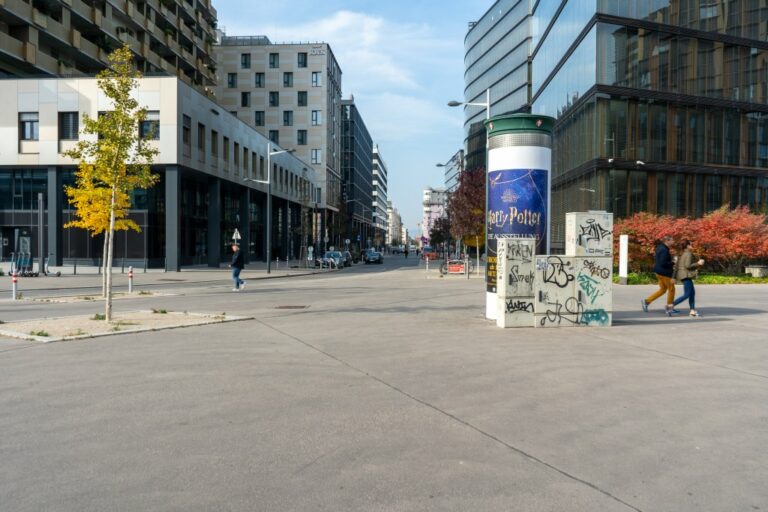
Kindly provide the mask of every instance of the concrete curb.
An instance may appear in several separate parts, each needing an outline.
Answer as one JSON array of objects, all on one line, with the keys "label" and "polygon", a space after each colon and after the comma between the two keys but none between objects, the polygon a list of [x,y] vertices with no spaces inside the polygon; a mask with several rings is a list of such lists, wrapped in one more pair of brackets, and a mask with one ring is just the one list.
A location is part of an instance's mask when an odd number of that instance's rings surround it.
[{"label": "concrete curb", "polygon": [[[12,331],[5,329],[0,329],[0,336],[5,336],[13,338],[44,343],[49,343],[79,340],[127,334],[175,329],[247,320],[254,320],[254,316],[217,315],[201,313],[168,312],[167,315],[174,315],[195,316],[203,318],[210,318],[210,320],[187,325],[183,324],[171,325],[156,327],[139,327],[116,331],[103,332],[73,336],[51,337],[46,337],[33,335],[16,331]],[[52,317],[45,320],[55,320],[70,317]],[[7,326],[12,326],[15,322],[10,322],[2,325]],[[138,312],[148,313],[152,311],[140,310]],[[81,315],[71,315],[74,316],[83,316]]]}]

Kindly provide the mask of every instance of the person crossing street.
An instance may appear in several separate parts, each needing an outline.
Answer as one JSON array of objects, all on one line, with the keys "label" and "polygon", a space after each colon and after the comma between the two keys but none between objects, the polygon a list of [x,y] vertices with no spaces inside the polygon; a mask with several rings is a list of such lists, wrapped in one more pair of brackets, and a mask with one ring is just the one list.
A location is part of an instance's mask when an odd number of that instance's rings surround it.
[{"label": "person crossing street", "polygon": [[239,291],[245,288],[247,282],[239,278],[239,276],[244,266],[244,258],[239,246],[235,242],[232,245],[233,254],[230,266],[232,270],[232,277],[235,286],[231,291]]}]

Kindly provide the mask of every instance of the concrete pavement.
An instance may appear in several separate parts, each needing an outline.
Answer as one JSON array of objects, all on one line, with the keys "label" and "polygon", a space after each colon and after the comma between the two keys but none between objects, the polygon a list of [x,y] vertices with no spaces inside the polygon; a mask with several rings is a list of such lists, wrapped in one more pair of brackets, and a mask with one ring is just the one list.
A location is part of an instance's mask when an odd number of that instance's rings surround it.
[{"label": "concrete pavement", "polygon": [[[484,291],[478,280],[429,278],[411,261],[389,258],[383,267],[360,267],[329,275],[260,281],[239,294],[218,286],[187,288],[177,295],[118,302],[116,308],[162,303],[175,310],[212,310],[256,315],[251,322],[47,345],[0,341],[0,510],[393,510],[746,511],[768,509],[768,343],[768,286],[697,286],[702,319],[668,318],[657,308],[644,315],[637,303],[652,287],[615,287],[615,328],[499,329],[483,319]],[[27,315],[40,314],[50,304],[24,304]],[[66,304],[67,312],[94,305]],[[2,303],[0,318],[6,320],[9,304]]]}]

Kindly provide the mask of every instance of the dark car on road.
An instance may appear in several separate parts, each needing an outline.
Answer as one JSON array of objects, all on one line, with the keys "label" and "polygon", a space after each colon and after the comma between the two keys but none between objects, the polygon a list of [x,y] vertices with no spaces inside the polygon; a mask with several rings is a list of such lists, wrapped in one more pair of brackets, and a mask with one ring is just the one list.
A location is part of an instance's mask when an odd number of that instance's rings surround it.
[{"label": "dark car on road", "polygon": [[383,262],[383,257],[381,253],[373,250],[369,250],[364,253],[363,258],[365,264],[373,263],[382,264]]},{"label": "dark car on road", "polygon": [[343,260],[343,266],[346,267],[350,267],[353,262],[355,262],[355,261],[350,251],[344,251],[342,252]]}]

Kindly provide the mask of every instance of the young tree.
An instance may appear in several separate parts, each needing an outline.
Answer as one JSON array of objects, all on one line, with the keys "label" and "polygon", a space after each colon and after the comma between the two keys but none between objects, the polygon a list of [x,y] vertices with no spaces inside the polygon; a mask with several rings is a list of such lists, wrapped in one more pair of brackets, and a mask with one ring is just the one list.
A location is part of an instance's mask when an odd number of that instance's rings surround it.
[{"label": "young tree", "polygon": [[480,246],[485,243],[485,186],[486,174],[483,168],[464,171],[459,177],[459,187],[451,194],[448,204],[448,214],[451,221],[450,232],[454,238],[463,239],[465,245],[477,247],[478,252]]},{"label": "young tree", "polygon": [[450,239],[451,222],[448,217],[443,217],[436,220],[432,228],[429,233],[430,243],[434,248],[444,243]]},{"label": "young tree", "polygon": [[70,202],[76,209],[77,220],[69,224],[87,229],[92,234],[103,232],[105,236],[104,268],[105,272],[105,320],[110,323],[112,316],[112,267],[115,229],[129,229],[140,231],[139,225],[127,218],[133,190],[151,187],[156,181],[158,176],[152,174],[150,167],[157,153],[156,148],[142,142],[139,137],[139,125],[146,117],[146,109],[140,108],[132,93],[138,86],[139,72],[133,69],[132,55],[129,46],[123,46],[109,55],[109,67],[97,75],[98,87],[110,101],[112,109],[94,119],[85,114],[83,133],[90,136],[78,142],[75,148],[67,152],[67,156],[78,162],[76,186],[67,188],[67,194]]}]

